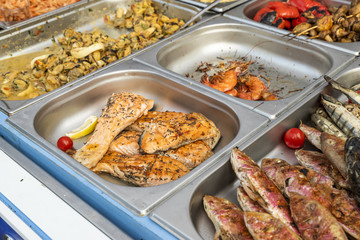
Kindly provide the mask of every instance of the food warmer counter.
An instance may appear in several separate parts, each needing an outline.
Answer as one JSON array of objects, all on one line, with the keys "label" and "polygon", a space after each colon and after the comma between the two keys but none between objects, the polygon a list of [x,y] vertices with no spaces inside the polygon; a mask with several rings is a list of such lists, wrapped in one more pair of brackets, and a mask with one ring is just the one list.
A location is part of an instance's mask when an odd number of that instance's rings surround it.
[{"label": "food warmer counter", "polygon": [[[229,196],[230,201],[234,199],[233,191],[237,183],[229,166],[229,155],[234,146],[243,149],[256,159],[272,153],[287,157],[290,153],[281,142],[281,134],[289,127],[296,126],[300,119],[306,121],[310,112],[317,106],[320,92],[331,92],[322,77],[323,74],[346,81],[355,82],[359,63],[355,52],[342,48],[336,48],[299,39],[290,40],[279,33],[249,25],[240,19],[218,16],[209,19],[152,46],[124,60],[112,64],[82,79],[35,100],[8,108],[7,101],[3,101],[3,112],[0,116],[0,134],[4,139],[5,153],[12,156],[8,150],[14,147],[21,153],[19,164],[25,168],[108,237],[116,239],[120,236],[142,239],[165,239],[186,238],[190,239],[213,238],[214,230],[201,207],[201,198],[204,193]],[[107,99],[114,91],[132,91],[155,100],[155,109],[163,111],[169,110],[189,112],[196,111],[204,114],[216,124],[221,131],[222,137],[214,150],[214,155],[184,176],[172,182],[163,185],[151,187],[135,187],[108,176],[95,174],[56,147],[56,140],[70,129],[74,128],[89,115],[99,115]],[[253,71],[257,74],[269,74],[269,78],[278,79],[273,84],[283,91],[282,99],[272,102],[250,101],[232,97],[201,84],[195,70],[202,61],[213,63],[233,58],[239,60],[245,56],[256,60]],[[294,83],[285,82],[289,87],[281,88],[281,81],[294,77]],[[84,144],[87,139],[83,138],[74,142],[76,148]]]}]

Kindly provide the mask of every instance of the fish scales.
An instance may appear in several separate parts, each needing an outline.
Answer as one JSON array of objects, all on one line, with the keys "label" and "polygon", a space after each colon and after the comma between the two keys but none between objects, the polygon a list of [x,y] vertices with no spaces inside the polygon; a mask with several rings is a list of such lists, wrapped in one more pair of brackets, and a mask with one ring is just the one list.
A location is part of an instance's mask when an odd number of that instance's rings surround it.
[{"label": "fish scales", "polygon": [[215,227],[216,231],[214,238],[215,239],[229,240],[232,239],[245,240],[249,240],[253,239],[247,229],[245,225],[244,219],[244,215],[240,208],[226,199],[208,195],[203,196],[203,203],[205,211]]},{"label": "fish scales", "polygon": [[240,205],[241,209],[245,212],[251,211],[252,212],[266,212],[266,210],[258,203],[250,198],[246,192],[243,187],[239,186],[237,189],[237,199]]},{"label": "fish scales", "polygon": [[321,136],[321,149],[324,154],[328,160],[332,163],[332,165],[336,167],[344,178],[347,179],[347,173],[345,159],[344,150],[345,144],[345,140],[332,135],[327,133],[322,133]]},{"label": "fish scales", "polygon": [[335,184],[340,187],[344,188],[349,189],[349,185],[336,167],[332,165],[332,163],[328,160],[324,154],[319,152],[313,151],[308,151],[306,150],[300,149],[295,151],[295,155],[300,164],[304,166],[320,173],[326,176],[326,175],[333,179]]},{"label": "fish scales", "polygon": [[348,177],[348,181],[351,187],[351,191],[353,192],[354,198],[357,202],[360,207],[360,139],[356,137],[351,137],[346,141],[345,146],[345,159],[347,170]]},{"label": "fish scales", "polygon": [[290,198],[290,205],[291,213],[296,224],[304,240],[323,239],[329,239],[346,240],[347,237],[344,231],[332,214],[324,207],[317,201],[308,198],[295,193],[291,193]]},{"label": "fish scales", "polygon": [[330,77],[326,75],[324,75],[325,80],[335,89],[340,91],[346,95],[351,101],[355,103],[360,104],[360,94],[353,90],[349,88],[347,88],[343,86]]},{"label": "fish scales", "polygon": [[321,101],[324,106],[325,109],[328,113],[331,118],[335,123],[347,136],[351,136],[351,135],[355,136],[360,137],[360,119],[359,119],[350,112],[343,106],[338,104],[335,104],[322,98]]},{"label": "fish scales", "polygon": [[101,159],[105,154],[114,138],[124,129],[144,114],[153,107],[153,101],[136,94],[123,92],[124,93],[115,93],[109,98],[105,107],[102,112],[101,116],[99,118],[94,131],[91,137],[83,147],[76,151],[76,152],[72,157],[88,168],[94,167]]},{"label": "fish scales", "polygon": [[321,133],[320,131],[305,124],[301,123],[299,126],[299,128],[305,135],[309,142],[317,148],[321,150],[321,144],[320,139]]},{"label": "fish scales", "polygon": [[280,220],[267,213],[259,212],[244,212],[244,217],[246,226],[251,234],[255,240],[269,240],[278,239],[297,240],[301,240],[301,237],[297,234]]},{"label": "fish scales", "polygon": [[[281,159],[273,159],[267,158],[262,160],[261,167],[263,170],[276,185],[288,198],[291,192],[297,193],[318,201],[328,208],[330,205],[330,201],[326,198],[329,197],[316,186],[321,182],[316,180],[310,181],[307,177],[297,166],[293,166]],[[328,187],[328,185],[324,183],[324,187]]]},{"label": "fish scales", "polygon": [[291,218],[289,207],[287,202],[284,197],[279,190],[254,161],[248,156],[237,148],[233,148],[231,155],[231,163],[234,171],[248,195],[251,197],[251,192],[247,192],[245,186],[250,185],[253,191],[261,197],[259,202],[257,198],[252,200],[256,201],[264,208],[275,217],[281,220],[296,233],[298,232]]},{"label": "fish scales", "polygon": [[297,166],[292,166],[283,160],[277,159],[263,159],[261,167],[269,176],[279,187],[281,189],[285,189],[285,193],[289,198],[292,193],[297,193],[301,195],[317,201],[323,206],[330,211],[346,232],[356,239],[360,239],[360,212],[354,200],[347,195],[346,191],[334,188],[328,184],[325,184],[318,179],[312,177],[317,176],[310,174],[304,175]]}]

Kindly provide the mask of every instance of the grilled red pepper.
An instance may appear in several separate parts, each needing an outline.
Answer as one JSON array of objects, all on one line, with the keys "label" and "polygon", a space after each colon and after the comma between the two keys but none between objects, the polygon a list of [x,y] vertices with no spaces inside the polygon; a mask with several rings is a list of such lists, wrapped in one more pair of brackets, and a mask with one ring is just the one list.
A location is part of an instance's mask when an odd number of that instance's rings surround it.
[{"label": "grilled red pepper", "polygon": [[271,1],[263,8],[258,11],[253,19],[254,20],[262,23],[280,28],[287,28],[287,29],[291,28],[291,23],[288,19],[296,18],[300,17],[300,14],[298,10],[293,6],[291,6],[285,2],[275,1]]},{"label": "grilled red pepper", "polygon": [[265,6],[276,11],[277,13],[277,17],[286,18],[296,18],[300,16],[300,14],[297,8],[286,3],[287,2],[271,1]]},{"label": "grilled red pepper", "polygon": [[299,17],[292,20],[291,24],[293,28],[299,24],[303,22],[306,22],[307,20],[308,19],[302,16]]},{"label": "grilled red pepper", "polygon": [[287,3],[292,6],[296,7],[300,12],[303,12],[313,7],[317,6],[327,10],[327,7],[323,5],[319,2],[312,0],[287,0]]},{"label": "grilled red pepper", "polygon": [[274,12],[274,10],[266,7],[263,8],[258,11],[253,19],[255,21],[260,22],[263,17],[268,13],[270,12]]}]

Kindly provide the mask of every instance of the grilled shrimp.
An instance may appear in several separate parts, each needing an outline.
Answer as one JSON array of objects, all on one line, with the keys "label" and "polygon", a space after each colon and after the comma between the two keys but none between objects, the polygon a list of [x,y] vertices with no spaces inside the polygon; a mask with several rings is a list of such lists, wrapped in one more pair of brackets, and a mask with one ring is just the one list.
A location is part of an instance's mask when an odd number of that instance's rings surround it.
[{"label": "grilled shrimp", "polygon": [[237,76],[235,70],[230,70],[225,72],[221,72],[218,74],[210,77],[205,73],[202,77],[200,82],[206,85],[222,92],[226,92],[231,90],[236,86],[237,82]]}]

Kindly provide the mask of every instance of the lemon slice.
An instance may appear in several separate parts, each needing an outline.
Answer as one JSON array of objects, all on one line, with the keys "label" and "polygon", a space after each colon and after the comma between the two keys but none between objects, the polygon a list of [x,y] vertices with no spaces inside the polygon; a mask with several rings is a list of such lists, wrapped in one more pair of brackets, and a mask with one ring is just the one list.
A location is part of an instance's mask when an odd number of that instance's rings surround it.
[{"label": "lemon slice", "polygon": [[80,127],[74,129],[70,132],[65,134],[67,136],[71,138],[72,139],[77,139],[81,137],[85,136],[93,132],[97,123],[98,118],[96,117],[98,116],[89,116]]}]

